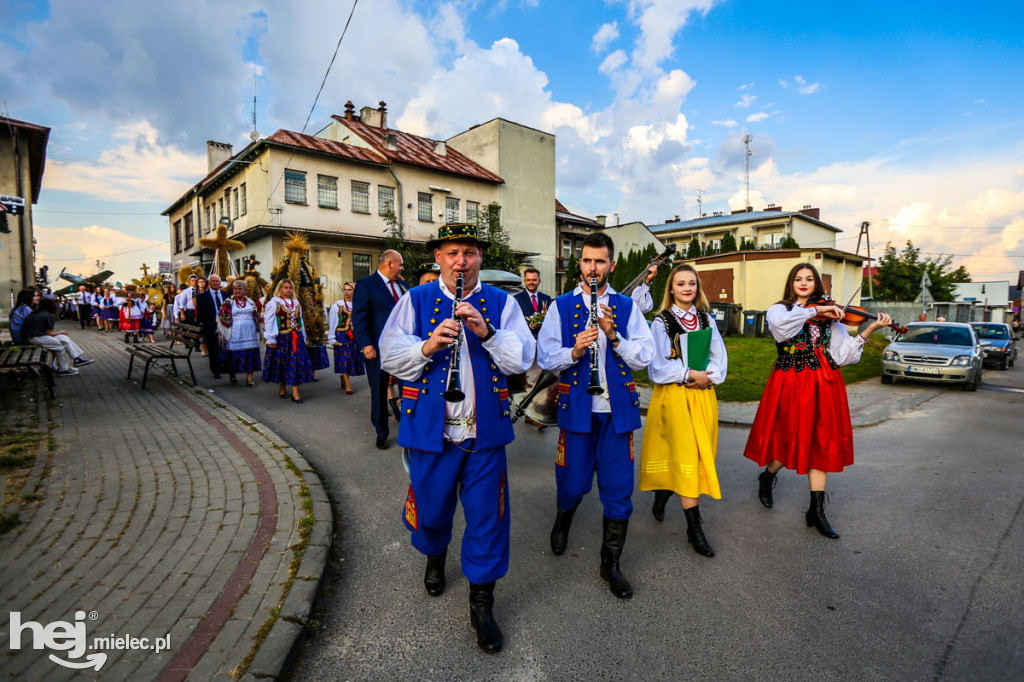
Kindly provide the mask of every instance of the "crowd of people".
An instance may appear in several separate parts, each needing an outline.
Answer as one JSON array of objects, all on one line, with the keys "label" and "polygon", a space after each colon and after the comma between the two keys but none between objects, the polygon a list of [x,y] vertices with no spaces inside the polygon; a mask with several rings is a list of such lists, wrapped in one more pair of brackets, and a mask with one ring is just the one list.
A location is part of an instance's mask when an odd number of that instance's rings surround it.
[{"label": "crowd of people", "polygon": [[[630,296],[615,291],[608,282],[615,268],[613,239],[600,233],[586,237],[579,260],[580,280],[571,292],[552,298],[540,292],[541,274],[533,267],[524,271],[524,290],[514,297],[479,280],[486,243],[470,224],[446,224],[427,246],[435,261],[420,267],[406,285],[403,255],[391,250],[382,253],[377,272],[342,287],[342,297],[329,306],[327,335],[341,392],[354,394],[352,377],[367,376],[377,448],[391,447],[391,421],[395,420],[410,482],[402,515],[413,545],[427,559],[422,582],[429,596],[442,596],[457,499],[462,503],[466,526],[461,547],[461,569],[470,584],[470,617],[480,649],[496,653],[504,641],[493,611],[495,587],[509,567],[511,511],[505,449],[515,438],[508,378],[538,367],[557,376],[557,422],[560,433],[554,454],[555,508],[549,543],[556,558],[568,549],[574,515],[596,480],[603,513],[598,570],[613,596],[628,600],[634,592],[621,564],[633,507],[635,464],[634,432],[641,426],[640,402],[633,373],[646,369],[653,385],[639,456],[639,489],[653,493],[652,514],[661,523],[672,495],[679,496],[689,545],[703,557],[715,556],[700,510],[700,497],[722,498],[717,472],[718,406],[714,388],[728,378],[728,354],[695,269],[686,263],[671,269],[658,313],[649,324],[644,315],[655,307],[648,287],[656,272],[653,267]],[[824,293],[821,276],[810,262],[794,266],[780,286],[782,298],[767,311],[767,322],[778,351],[743,454],[763,468],[757,479],[757,497],[766,508],[773,508],[775,484],[783,468],[807,477],[810,496],[805,522],[826,538],[840,537],[825,515],[826,478],[853,463],[853,439],[845,386],[838,367],[859,361],[865,340],[892,320],[884,313],[852,337],[843,324],[839,307],[816,303]],[[295,283],[284,278],[265,297],[253,299],[240,278],[224,293],[217,275],[207,279],[194,275],[180,291],[168,283],[160,306],[138,306],[134,295],[83,291],[77,303],[80,322],[108,332],[116,321],[126,335],[152,330],[154,317],[199,325],[214,378],[226,372],[232,385],[242,373],[251,388],[259,371],[263,382],[277,385],[280,398],[301,404],[300,386],[316,379],[307,332]],[[89,362],[66,336],[53,329],[56,307],[29,290],[10,317],[25,340],[61,353],[62,374]]]}]

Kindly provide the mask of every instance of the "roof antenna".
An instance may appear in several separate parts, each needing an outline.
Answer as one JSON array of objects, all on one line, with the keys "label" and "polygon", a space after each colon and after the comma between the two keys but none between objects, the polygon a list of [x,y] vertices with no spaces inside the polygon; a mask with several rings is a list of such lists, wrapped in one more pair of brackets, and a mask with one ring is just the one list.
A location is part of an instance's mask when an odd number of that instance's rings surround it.
[{"label": "roof antenna", "polygon": [[257,75],[256,66],[254,63],[254,94],[253,99],[252,122],[252,126],[253,128],[249,136],[251,141],[255,141],[259,139],[260,136],[257,129],[256,114],[257,90]]}]

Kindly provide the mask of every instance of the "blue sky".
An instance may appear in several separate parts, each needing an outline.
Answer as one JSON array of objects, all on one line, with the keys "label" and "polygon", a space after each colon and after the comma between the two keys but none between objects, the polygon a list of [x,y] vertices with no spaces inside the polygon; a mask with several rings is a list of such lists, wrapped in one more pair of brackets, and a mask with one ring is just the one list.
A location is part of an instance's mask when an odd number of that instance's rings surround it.
[{"label": "blue sky", "polygon": [[[557,134],[558,197],[575,211],[657,224],[672,216],[695,217],[697,189],[704,190],[705,213],[744,205],[742,135],[752,134],[751,205],[820,206],[823,219],[845,230],[837,246],[853,250],[859,221],[871,220],[873,246],[912,239],[926,253],[951,254],[980,280],[1011,279],[1024,267],[1024,49],[1018,35],[1024,12],[1019,3],[848,3],[687,0],[401,2],[396,0],[361,0],[307,131],[315,131],[350,98],[358,107],[387,100],[393,126],[440,139],[498,115]],[[258,129],[265,135],[279,128],[301,130],[351,6],[349,1],[182,0],[165,3],[0,0],[0,64],[0,105],[8,116],[52,127],[44,187],[35,216],[41,263],[86,272],[101,259],[123,280],[137,275],[138,264],[166,260],[167,225],[159,213],[205,172],[205,140],[218,139],[243,147],[249,134],[254,73],[259,90]]]}]

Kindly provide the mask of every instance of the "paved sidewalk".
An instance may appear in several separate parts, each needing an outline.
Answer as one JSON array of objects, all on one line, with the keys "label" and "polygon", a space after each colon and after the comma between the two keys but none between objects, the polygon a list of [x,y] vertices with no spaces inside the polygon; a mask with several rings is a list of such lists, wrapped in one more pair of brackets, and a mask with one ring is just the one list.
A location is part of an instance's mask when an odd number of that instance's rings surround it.
[{"label": "paved sidewalk", "polygon": [[[21,511],[21,524],[0,537],[0,679],[227,680],[248,660],[246,680],[279,675],[303,638],[311,607],[326,567],[332,533],[332,515],[322,483],[303,458],[271,432],[237,410],[217,402],[205,391],[152,370],[146,391],[140,391],[141,367],[131,381],[126,380],[128,357],[119,334],[84,331],[61,324],[96,363],[81,369],[79,376],[57,379],[57,401],[48,408],[52,440],[42,450],[24,491],[39,498]],[[21,622],[76,624],[77,611],[91,648],[96,637],[148,638],[149,647],[169,635],[169,648],[161,652],[100,647],[87,653],[32,648],[33,630],[22,631],[20,651],[11,649],[10,612],[19,612]],[[80,666],[92,656],[100,671],[69,669],[51,661],[50,654]],[[253,637],[276,616],[260,647]],[[207,361],[196,352],[193,364]]]}]

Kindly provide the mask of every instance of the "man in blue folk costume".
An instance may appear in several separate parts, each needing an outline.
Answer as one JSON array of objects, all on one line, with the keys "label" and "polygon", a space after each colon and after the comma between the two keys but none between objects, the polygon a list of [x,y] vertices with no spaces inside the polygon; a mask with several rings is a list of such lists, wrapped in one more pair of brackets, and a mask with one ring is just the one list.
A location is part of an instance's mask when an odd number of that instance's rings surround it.
[{"label": "man in blue folk costume", "polygon": [[[445,561],[451,537],[457,496],[461,499],[466,524],[461,553],[462,569],[470,584],[470,614],[480,648],[491,653],[500,650],[504,638],[492,612],[495,582],[508,572],[510,515],[505,446],[514,439],[506,375],[523,373],[532,365],[536,344],[516,302],[502,290],[478,282],[483,253],[488,244],[477,238],[477,227],[469,224],[446,224],[439,229],[437,238],[427,244],[440,268],[440,280],[409,289],[392,310],[380,339],[382,369],[403,381],[402,408],[398,444],[408,449],[410,481],[403,518],[412,535],[412,544],[428,558],[423,582],[429,595],[440,596],[445,588]],[[462,301],[455,301],[461,274]]]},{"label": "man in blue folk costume", "polygon": [[[633,508],[631,498],[634,481],[633,431],[641,426],[639,401],[631,371],[645,368],[653,358],[654,346],[651,330],[631,298],[618,294],[608,284],[608,276],[615,268],[613,240],[599,232],[586,237],[579,262],[581,281],[572,292],[559,296],[549,308],[538,338],[538,363],[543,369],[559,374],[558,423],[561,430],[555,463],[557,495],[556,519],[549,539],[554,555],[564,554],[575,509],[592,487],[595,472],[604,512],[600,573],[614,595],[627,600],[633,593],[628,580],[620,573],[619,562]],[[591,309],[596,296],[596,325]],[[596,291],[590,288],[596,279]]]}]

